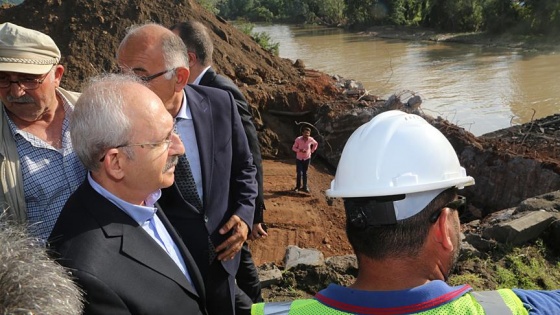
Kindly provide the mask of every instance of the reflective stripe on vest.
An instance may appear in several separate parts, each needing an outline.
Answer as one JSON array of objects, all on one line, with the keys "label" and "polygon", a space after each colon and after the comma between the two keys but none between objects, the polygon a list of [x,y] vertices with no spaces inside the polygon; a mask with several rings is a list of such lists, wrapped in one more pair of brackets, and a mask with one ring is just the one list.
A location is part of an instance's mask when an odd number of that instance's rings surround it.
[{"label": "reflective stripe on vest", "polygon": [[263,314],[266,315],[288,315],[291,307],[292,301],[287,301],[289,302],[280,302],[266,303],[263,310]]},{"label": "reflective stripe on vest", "polygon": [[496,291],[482,291],[478,292],[472,292],[470,293],[482,307],[486,314],[490,315],[494,314],[505,315],[509,315],[514,313],[511,310],[507,305],[501,295]]}]

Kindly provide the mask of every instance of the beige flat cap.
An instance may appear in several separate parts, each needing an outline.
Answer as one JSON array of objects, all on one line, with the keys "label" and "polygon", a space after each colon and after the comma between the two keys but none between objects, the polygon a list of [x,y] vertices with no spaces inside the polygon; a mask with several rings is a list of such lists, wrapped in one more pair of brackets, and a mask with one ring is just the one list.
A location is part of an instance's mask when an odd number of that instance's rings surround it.
[{"label": "beige flat cap", "polygon": [[29,29],[10,23],[2,23],[0,26],[0,71],[33,74],[45,74],[56,64],[60,61],[61,54],[58,48],[50,36],[34,30]]}]

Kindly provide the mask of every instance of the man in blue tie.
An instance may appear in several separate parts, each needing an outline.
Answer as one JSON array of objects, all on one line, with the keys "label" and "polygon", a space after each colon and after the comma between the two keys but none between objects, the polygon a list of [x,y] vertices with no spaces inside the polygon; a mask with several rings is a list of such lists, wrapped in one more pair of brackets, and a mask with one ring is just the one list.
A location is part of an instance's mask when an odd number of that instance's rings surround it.
[{"label": "man in blue tie", "polygon": [[93,80],[77,102],[70,127],[72,142],[78,156],[89,172],[87,178],[66,203],[57,221],[49,239],[53,251],[61,264],[69,268],[79,285],[84,289],[86,302],[83,314],[207,314],[205,308],[205,293],[202,278],[194,260],[186,247],[156,203],[161,195],[161,188],[168,187],[174,183],[174,172],[179,156],[184,154],[183,144],[175,132],[173,119],[158,96],[152,92],[136,76],[109,75]]}]

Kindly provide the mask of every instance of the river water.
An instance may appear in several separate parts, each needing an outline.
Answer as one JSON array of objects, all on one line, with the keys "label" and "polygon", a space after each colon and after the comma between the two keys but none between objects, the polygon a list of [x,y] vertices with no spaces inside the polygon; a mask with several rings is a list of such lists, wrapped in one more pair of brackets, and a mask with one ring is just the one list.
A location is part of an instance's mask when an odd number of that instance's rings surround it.
[{"label": "river water", "polygon": [[336,28],[314,27],[302,27],[282,25],[257,25],[252,31],[269,33],[273,42],[279,42],[279,57],[303,60],[307,68],[360,81],[369,92],[386,100],[392,94],[409,91],[421,96],[423,100],[422,109],[433,117],[441,116],[477,135],[520,124],[560,112],[560,50],[543,52],[518,50],[454,43],[391,40],[351,33]]}]

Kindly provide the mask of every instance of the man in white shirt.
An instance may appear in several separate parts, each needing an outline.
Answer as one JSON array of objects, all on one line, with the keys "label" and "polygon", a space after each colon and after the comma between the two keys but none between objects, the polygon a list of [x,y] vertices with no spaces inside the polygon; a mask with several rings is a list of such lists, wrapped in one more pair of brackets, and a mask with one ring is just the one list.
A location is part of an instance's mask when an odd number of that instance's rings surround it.
[{"label": "man in white shirt", "polygon": [[173,119],[158,96],[152,92],[135,76],[111,75],[94,80],[85,90],[76,105],[70,128],[73,143],[76,153],[89,172],[87,178],[69,199],[62,211],[50,237],[49,241],[61,264],[71,269],[74,276],[85,292],[85,314],[206,314],[204,287],[201,276],[192,257],[162,211],[155,204],[161,195],[161,189],[173,185],[175,166],[180,155],[184,154],[183,144],[175,132]]}]

